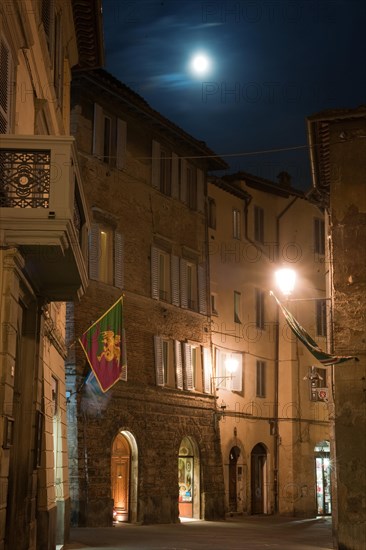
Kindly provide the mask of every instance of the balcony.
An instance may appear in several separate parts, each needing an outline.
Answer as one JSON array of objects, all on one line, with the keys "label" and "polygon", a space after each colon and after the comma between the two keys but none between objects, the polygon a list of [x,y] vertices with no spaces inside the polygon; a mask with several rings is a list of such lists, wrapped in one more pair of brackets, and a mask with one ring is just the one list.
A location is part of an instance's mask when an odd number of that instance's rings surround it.
[{"label": "balcony", "polygon": [[25,269],[37,294],[51,301],[73,300],[84,293],[88,279],[86,266],[87,252],[88,216],[77,161],[73,137],[2,135],[0,143],[0,233],[2,246],[19,248],[25,259]]}]

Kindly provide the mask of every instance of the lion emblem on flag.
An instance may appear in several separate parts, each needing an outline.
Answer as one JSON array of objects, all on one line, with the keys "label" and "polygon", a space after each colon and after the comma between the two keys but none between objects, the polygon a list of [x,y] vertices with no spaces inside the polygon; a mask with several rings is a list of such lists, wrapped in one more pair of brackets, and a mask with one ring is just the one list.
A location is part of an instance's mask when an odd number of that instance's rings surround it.
[{"label": "lion emblem on flag", "polygon": [[101,354],[97,358],[99,363],[104,356],[107,362],[113,361],[115,359],[119,367],[121,352],[120,346],[121,340],[120,335],[115,335],[113,331],[109,330],[101,332],[103,346],[103,350]]}]

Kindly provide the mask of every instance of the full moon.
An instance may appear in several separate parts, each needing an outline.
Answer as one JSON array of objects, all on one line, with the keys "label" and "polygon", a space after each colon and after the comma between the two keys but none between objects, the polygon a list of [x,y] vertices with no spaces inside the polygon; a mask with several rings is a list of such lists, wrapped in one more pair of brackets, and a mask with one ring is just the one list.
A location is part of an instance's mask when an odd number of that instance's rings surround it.
[{"label": "full moon", "polygon": [[194,73],[198,75],[202,75],[207,73],[209,71],[211,64],[211,62],[207,55],[199,53],[199,54],[194,55],[191,62],[191,68]]}]

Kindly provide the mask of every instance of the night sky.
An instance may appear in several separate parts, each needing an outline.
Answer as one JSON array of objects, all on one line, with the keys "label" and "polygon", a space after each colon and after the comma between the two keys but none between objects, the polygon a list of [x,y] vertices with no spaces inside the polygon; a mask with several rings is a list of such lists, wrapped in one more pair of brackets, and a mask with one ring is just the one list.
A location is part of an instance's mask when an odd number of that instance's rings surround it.
[{"label": "night sky", "polygon": [[[325,109],[355,107],[366,103],[366,3],[362,0],[307,0],[301,1],[264,0],[233,2],[103,0],[103,11],[107,70],[146,99],[152,107],[224,157],[230,166],[230,172],[244,170],[275,181],[279,171],[286,170],[292,175],[294,187],[307,189],[311,186],[305,117]],[[212,63],[205,75],[192,73],[190,62],[196,52],[206,53]],[[257,154],[255,152],[298,147],[298,149]]]}]

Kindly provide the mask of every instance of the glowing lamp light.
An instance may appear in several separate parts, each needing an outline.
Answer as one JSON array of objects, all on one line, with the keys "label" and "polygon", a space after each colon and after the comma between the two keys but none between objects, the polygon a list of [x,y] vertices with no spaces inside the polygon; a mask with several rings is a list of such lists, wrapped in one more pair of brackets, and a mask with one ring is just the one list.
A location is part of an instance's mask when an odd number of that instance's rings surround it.
[{"label": "glowing lamp light", "polygon": [[287,268],[283,268],[276,271],[275,276],[276,284],[283,294],[287,296],[293,292],[295,286],[296,278],[296,273],[293,269]]},{"label": "glowing lamp light", "polygon": [[238,367],[238,360],[230,356],[231,357],[226,358],[225,362],[225,366],[227,371],[232,374],[236,372]]}]

